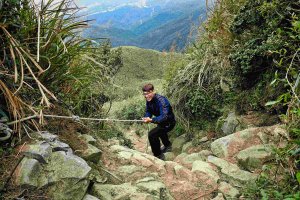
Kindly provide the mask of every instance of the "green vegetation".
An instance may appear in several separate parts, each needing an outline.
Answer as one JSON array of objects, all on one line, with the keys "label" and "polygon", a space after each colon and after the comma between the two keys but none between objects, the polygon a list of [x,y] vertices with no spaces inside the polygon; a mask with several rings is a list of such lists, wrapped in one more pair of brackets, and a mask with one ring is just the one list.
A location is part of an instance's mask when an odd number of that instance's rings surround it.
[{"label": "green vegetation", "polygon": [[115,87],[111,98],[121,100],[138,95],[139,97],[141,90],[141,86],[147,82],[152,80],[153,78],[158,79],[162,79],[164,71],[165,56],[160,52],[152,50],[143,49],[135,47],[121,47],[122,51],[122,55],[123,66],[114,78],[114,83]]},{"label": "green vegetation", "polygon": [[203,26],[198,41],[187,49],[185,58],[178,62],[174,61],[169,63],[167,75],[167,82],[166,86],[167,92],[172,98],[179,117],[187,126],[192,125],[192,129],[204,129],[218,132],[217,120],[219,116],[226,116],[227,111],[234,109],[241,114],[251,111],[269,112],[279,116],[290,132],[291,140],[287,148],[276,151],[276,157],[273,164],[265,168],[256,185],[252,185],[243,195],[248,199],[299,199],[299,181],[300,173],[299,169],[300,129],[300,72],[299,62],[300,20],[299,2],[284,0],[269,1],[265,0],[241,0],[233,2],[229,0],[223,0],[217,2],[207,21]]},{"label": "green vegetation", "polygon": [[79,115],[83,114],[87,115],[92,111],[98,110],[103,103],[100,98],[103,93],[104,84],[108,84],[111,78],[118,70],[122,65],[120,57],[120,50],[111,51],[110,45],[106,43],[100,44],[94,41],[87,39],[81,37],[78,33],[87,27],[87,21],[81,21],[75,13],[78,11],[70,1],[66,0],[57,1],[51,0],[42,3],[38,6],[34,5],[33,1],[17,0],[13,1],[1,1],[0,28],[0,46],[2,54],[0,56],[0,92],[1,108],[10,116],[10,120],[15,120],[33,114],[41,114],[58,101],[61,107],[70,109]]}]

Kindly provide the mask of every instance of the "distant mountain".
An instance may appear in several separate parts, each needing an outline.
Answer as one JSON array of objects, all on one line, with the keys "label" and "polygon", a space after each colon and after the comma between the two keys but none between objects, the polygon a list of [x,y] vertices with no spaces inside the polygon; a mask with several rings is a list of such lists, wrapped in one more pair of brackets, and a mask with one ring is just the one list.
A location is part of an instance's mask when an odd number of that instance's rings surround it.
[{"label": "distant mountain", "polygon": [[206,12],[206,0],[135,0],[112,0],[108,1],[102,0],[89,0],[85,1],[81,0],[77,0],[77,3],[83,2],[81,6],[88,6],[83,11],[87,17],[87,19],[93,20],[90,26],[90,29],[84,32],[84,36],[94,38],[101,38],[105,37],[110,39],[113,46],[122,46],[127,45],[158,50],[169,50],[173,43],[179,49],[183,49],[189,41],[191,41],[195,37],[196,31],[191,33],[191,28],[199,26],[200,21],[205,20]]}]

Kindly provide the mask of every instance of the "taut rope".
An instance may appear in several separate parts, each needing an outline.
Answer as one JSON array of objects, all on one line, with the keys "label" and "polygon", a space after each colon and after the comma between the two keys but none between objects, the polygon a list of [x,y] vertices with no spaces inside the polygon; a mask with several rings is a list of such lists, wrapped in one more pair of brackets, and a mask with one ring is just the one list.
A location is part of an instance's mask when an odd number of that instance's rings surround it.
[{"label": "taut rope", "polygon": [[[83,120],[96,121],[109,121],[126,122],[143,122],[143,120],[139,120],[135,119],[136,120],[117,119],[101,118],[91,118],[75,116],[76,115],[71,116],[67,116],[51,115],[43,115],[43,117],[50,118],[68,119],[71,119],[77,121]],[[39,116],[38,115],[34,115],[32,116],[31,116],[14,121],[7,123],[7,125],[11,125],[24,121],[35,118],[39,118]]]}]

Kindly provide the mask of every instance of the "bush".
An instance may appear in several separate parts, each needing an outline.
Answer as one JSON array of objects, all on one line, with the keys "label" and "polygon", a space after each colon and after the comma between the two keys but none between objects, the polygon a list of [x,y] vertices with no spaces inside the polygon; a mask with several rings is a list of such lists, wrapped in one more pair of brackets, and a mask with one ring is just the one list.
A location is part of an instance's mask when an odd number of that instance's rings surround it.
[{"label": "bush", "polygon": [[145,100],[136,100],[138,101],[127,102],[129,103],[118,111],[116,113],[117,118],[122,119],[126,119],[130,120],[141,119],[141,117],[143,117],[145,113]]},{"label": "bush", "polygon": [[194,117],[197,118],[211,120],[215,119],[220,116],[220,111],[215,108],[216,106],[216,101],[214,100],[202,90],[198,90],[195,90],[189,93],[188,96],[186,105],[191,112]]}]

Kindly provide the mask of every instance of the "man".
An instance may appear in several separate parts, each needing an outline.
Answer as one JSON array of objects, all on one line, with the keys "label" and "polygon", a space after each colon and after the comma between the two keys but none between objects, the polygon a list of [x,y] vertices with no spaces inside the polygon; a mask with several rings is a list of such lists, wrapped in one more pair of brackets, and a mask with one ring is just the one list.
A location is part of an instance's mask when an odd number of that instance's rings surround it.
[{"label": "man", "polygon": [[[172,150],[172,145],[168,137],[167,133],[173,129],[176,123],[174,114],[173,113],[172,108],[169,102],[166,97],[159,95],[154,92],[154,86],[151,84],[146,84],[142,89],[144,96],[146,100],[146,112],[143,121],[146,123],[153,123],[157,124],[157,127],[153,129],[148,133],[148,137],[152,151],[154,156],[164,160],[164,153]],[[160,146],[160,139],[164,146],[161,150]],[[155,117],[152,118],[153,114]]]}]

